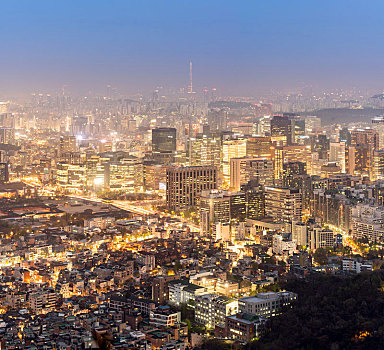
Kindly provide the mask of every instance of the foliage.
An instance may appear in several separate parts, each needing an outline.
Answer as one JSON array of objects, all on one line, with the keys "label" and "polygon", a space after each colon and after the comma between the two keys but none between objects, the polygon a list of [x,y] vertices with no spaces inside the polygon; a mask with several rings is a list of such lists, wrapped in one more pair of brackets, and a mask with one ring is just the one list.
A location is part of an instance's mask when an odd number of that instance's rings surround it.
[{"label": "foliage", "polygon": [[314,260],[317,264],[322,265],[326,265],[328,262],[327,251],[323,248],[317,248],[314,254]]},{"label": "foliage", "polygon": [[288,290],[298,293],[299,297],[294,307],[285,311],[282,315],[271,319],[267,324],[267,332],[260,340],[247,345],[247,350],[301,349],[305,350],[316,349],[332,349],[336,350],[349,349],[379,349],[384,342],[384,296],[383,292],[384,280],[384,270],[378,270],[374,272],[347,277],[341,277],[326,275],[313,275],[305,280],[293,279],[288,281],[284,287]]}]

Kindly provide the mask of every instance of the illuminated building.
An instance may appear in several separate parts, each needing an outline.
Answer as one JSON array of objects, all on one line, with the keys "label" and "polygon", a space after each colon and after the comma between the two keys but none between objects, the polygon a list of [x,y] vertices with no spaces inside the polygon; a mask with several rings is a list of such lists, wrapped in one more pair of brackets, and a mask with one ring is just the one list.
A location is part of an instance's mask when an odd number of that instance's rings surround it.
[{"label": "illuminated building", "polygon": [[308,229],[308,241],[309,239],[308,245],[311,250],[315,250],[319,248],[326,248],[333,247],[334,245],[334,234],[332,230],[327,229],[323,229],[319,226],[315,226]]},{"label": "illuminated building", "polygon": [[295,174],[296,175],[305,175],[307,174],[306,167],[306,163],[298,161],[299,162],[292,162],[284,163],[283,166],[283,186],[291,188],[294,187]]},{"label": "illuminated building", "polygon": [[245,221],[246,215],[246,198],[244,192],[233,192],[217,190],[210,190],[208,191],[203,191],[200,196],[199,200],[200,204],[200,224],[201,232],[206,234],[210,232],[212,224],[221,223],[233,223],[243,221]]},{"label": "illuminated building", "polygon": [[56,184],[64,190],[71,192],[80,192],[84,190],[86,185],[86,169],[84,165],[76,165],[63,162],[58,162],[56,172]]},{"label": "illuminated building", "polygon": [[283,307],[287,306],[294,302],[297,298],[297,294],[290,292],[267,292],[265,293],[260,293],[255,296],[246,297],[238,299],[239,309],[240,312],[245,312],[250,314],[269,318],[270,317],[275,316],[281,313]]},{"label": "illuminated building", "polygon": [[230,223],[230,201],[226,191],[213,190],[209,191],[202,191],[200,198],[200,228],[202,233],[205,234],[210,233],[211,228],[211,224],[219,222],[224,223]]},{"label": "illuminated building", "polygon": [[355,172],[361,175],[367,175],[373,178],[373,152],[375,149],[379,149],[379,135],[377,131],[372,129],[355,129],[350,131],[351,137],[351,144],[355,149]]},{"label": "illuminated building", "polygon": [[330,142],[329,161],[332,162],[337,162],[337,163],[340,167],[341,172],[344,173],[346,172],[346,145],[344,141],[340,141],[342,142]]},{"label": "illuminated building", "polygon": [[247,139],[246,148],[246,156],[249,157],[272,159],[271,148],[271,137],[269,136],[259,136],[257,137],[251,137]]},{"label": "illuminated building", "polygon": [[374,153],[373,158],[374,162],[373,167],[373,172],[374,180],[384,180],[384,151],[383,149],[381,150],[375,150]]},{"label": "illuminated building", "polygon": [[61,136],[60,139],[59,152],[60,150],[60,156],[68,152],[75,152],[77,151],[77,147],[76,136],[70,135],[66,135],[68,136]]},{"label": "illuminated building", "polygon": [[143,167],[144,175],[144,189],[147,191],[160,191],[158,190],[165,191],[166,189],[166,170],[168,166],[151,161],[144,161]]},{"label": "illuminated building", "polygon": [[306,163],[307,171],[310,174],[312,174],[312,155],[310,146],[300,145],[294,145],[292,146],[275,147],[274,156],[274,163],[275,179],[282,180],[284,172],[284,164],[292,162],[302,162]]},{"label": "illuminated building", "polygon": [[241,191],[245,193],[246,209],[246,218],[249,219],[256,220],[261,218],[265,216],[265,194],[261,187],[257,185],[256,181],[251,181],[246,184],[241,186]]},{"label": "illuminated building", "polygon": [[239,314],[227,316],[225,326],[225,337],[228,339],[232,339],[239,340],[243,342],[250,342],[254,338],[259,335],[264,324],[265,320],[255,315],[251,315],[247,313],[237,313]]},{"label": "illuminated building", "polygon": [[197,200],[197,196],[204,190],[217,189],[217,171],[216,167],[210,166],[196,166],[194,167],[185,167],[171,168],[167,169],[167,175],[166,198],[168,209],[175,210],[188,208],[196,206]]},{"label": "illuminated building", "polygon": [[196,322],[204,325],[208,328],[213,328],[217,325],[221,325],[225,323],[226,316],[232,315],[237,313],[238,309],[238,304],[237,300],[233,300],[228,298],[224,296],[220,296],[216,294],[205,294],[196,296],[195,309],[195,320]]},{"label": "illuminated building", "polygon": [[232,158],[230,161],[230,189],[233,191],[239,191],[242,185],[247,183],[251,180],[256,180],[260,185],[267,186],[273,186],[274,182],[274,175],[273,164],[271,160],[263,159],[259,158],[245,157],[240,158]]},{"label": "illuminated building", "polygon": [[218,170],[220,168],[221,154],[221,139],[219,135],[211,134],[199,134],[193,138],[189,138],[188,147],[188,158],[190,166],[216,166]]},{"label": "illuminated building", "polygon": [[319,117],[313,116],[307,116],[305,119],[305,134],[308,135],[315,132],[316,130],[321,128],[321,120]]},{"label": "illuminated building", "polygon": [[9,180],[9,170],[8,163],[4,162],[1,162],[0,165],[0,183],[8,182]]},{"label": "illuminated building", "polygon": [[135,157],[131,157],[129,158],[124,158],[119,161],[107,163],[105,164],[106,168],[106,176],[105,183],[106,187],[111,191],[119,191],[136,192],[142,190],[144,184],[143,169],[143,164]]},{"label": "illuminated building", "polygon": [[302,197],[299,189],[293,189],[277,187],[265,187],[265,212],[267,216],[271,216],[274,220],[288,223],[294,221],[301,221],[302,211]]},{"label": "illuminated building", "polygon": [[272,141],[281,146],[291,145],[295,143],[295,119],[291,118],[287,116],[274,116],[271,121],[271,137]]},{"label": "illuminated building", "polygon": [[152,130],[152,152],[154,159],[158,160],[162,162],[173,162],[175,157],[176,149],[176,128],[157,128]]},{"label": "illuminated building", "polygon": [[14,128],[4,127],[0,127],[0,143],[5,144],[14,144],[15,142],[15,130]]},{"label": "illuminated building", "polygon": [[230,186],[230,159],[235,158],[246,157],[246,140],[242,139],[234,139],[232,140],[223,140],[222,153],[223,157],[222,158],[222,171],[224,183],[224,186]]},{"label": "illuminated building", "polygon": [[261,116],[258,122],[258,134],[262,136],[270,136],[271,134],[271,121],[272,117],[270,116],[263,116],[262,118]]}]

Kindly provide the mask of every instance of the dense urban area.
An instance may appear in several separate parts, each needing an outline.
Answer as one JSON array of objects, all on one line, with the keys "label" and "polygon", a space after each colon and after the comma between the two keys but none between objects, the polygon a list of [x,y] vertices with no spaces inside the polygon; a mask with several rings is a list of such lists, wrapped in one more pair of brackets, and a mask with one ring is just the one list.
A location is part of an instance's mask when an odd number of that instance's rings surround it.
[{"label": "dense urban area", "polygon": [[263,102],[239,97],[220,97],[215,88],[194,93],[191,81],[188,89],[172,94],[157,88],[151,96],[120,97],[112,90],[102,97],[73,97],[63,92],[51,95],[37,93],[22,101],[4,101],[0,105],[0,349],[151,349],[174,350],[197,349],[347,349],[373,348],[384,339],[384,270],[384,124],[383,95],[360,96],[350,90],[315,95],[308,88],[297,94],[270,97]]}]

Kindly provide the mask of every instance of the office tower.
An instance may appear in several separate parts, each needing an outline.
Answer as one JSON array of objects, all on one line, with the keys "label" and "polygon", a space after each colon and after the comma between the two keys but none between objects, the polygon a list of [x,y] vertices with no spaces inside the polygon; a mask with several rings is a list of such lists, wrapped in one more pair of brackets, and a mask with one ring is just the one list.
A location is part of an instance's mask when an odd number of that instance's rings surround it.
[{"label": "office tower", "polygon": [[251,181],[241,187],[241,191],[245,193],[246,207],[247,205],[246,214],[246,218],[249,219],[256,220],[261,218],[265,216],[265,194],[262,188],[257,185],[256,181]]},{"label": "office tower", "polygon": [[83,165],[76,165],[63,162],[58,162],[56,170],[56,182],[59,187],[63,190],[67,191],[71,193],[81,193],[86,187],[87,174],[86,173],[86,167]]},{"label": "office tower", "polygon": [[274,182],[274,177],[273,162],[270,160],[260,158],[246,157],[240,158],[232,158],[230,161],[230,189],[233,191],[239,191],[241,186],[242,185],[247,183],[251,180],[256,180],[260,185],[267,186],[273,186]]},{"label": "office tower", "polygon": [[344,173],[346,172],[346,146],[345,141],[341,141],[339,142],[330,142],[329,161],[332,162],[336,162],[340,167],[341,172]]},{"label": "office tower", "polygon": [[270,116],[263,116],[262,118],[261,116],[258,122],[258,131],[257,133],[261,136],[270,136],[271,134],[271,123],[272,117]]},{"label": "office tower", "polygon": [[372,128],[378,132],[379,144],[379,149],[384,149],[384,116],[379,116],[372,119]]},{"label": "office tower", "polygon": [[347,174],[351,174],[353,175],[355,171],[355,147],[353,146],[348,146],[346,149],[345,160],[346,168],[346,172]]},{"label": "office tower", "polygon": [[198,195],[204,190],[217,189],[217,171],[216,167],[210,166],[196,166],[194,167],[187,167],[171,168],[167,169],[167,173],[166,200],[168,209],[172,210],[176,210],[188,208],[196,206]]},{"label": "office tower", "polygon": [[298,143],[298,141],[306,135],[306,123],[305,119],[304,119],[297,117],[295,118],[294,119],[294,139],[293,143]]},{"label": "office tower", "polygon": [[143,167],[143,163],[135,157],[131,156],[130,157],[124,158],[118,161],[113,161],[105,164],[106,168],[106,172],[105,187],[112,191],[138,192],[143,190],[144,182]]},{"label": "office tower", "polygon": [[224,140],[222,148],[222,172],[224,184],[225,187],[229,187],[230,183],[230,159],[235,158],[246,157],[246,140],[242,139],[231,139],[229,140]]},{"label": "office tower", "polygon": [[319,159],[328,159],[329,141],[327,137],[327,135],[321,134],[317,135],[315,135],[311,137],[311,146],[312,152],[317,152],[319,155]]},{"label": "office tower", "polygon": [[75,116],[72,118],[71,129],[71,133],[74,135],[84,135],[87,133],[88,117],[82,116]]},{"label": "office tower", "polygon": [[212,109],[208,111],[207,119],[212,131],[218,131],[218,132],[222,131],[226,131],[228,128],[228,121],[229,117],[228,112],[226,109]]},{"label": "office tower", "polygon": [[246,216],[246,198],[244,192],[233,192],[217,190],[208,190],[202,192],[199,199],[200,205],[200,224],[201,232],[205,234],[211,232],[212,228],[216,223],[231,224],[237,223],[245,220]]},{"label": "office tower", "polygon": [[0,130],[0,143],[5,144],[14,144],[15,142],[15,129],[13,128],[5,127],[1,127]]},{"label": "office tower", "polygon": [[319,248],[326,248],[333,247],[334,245],[334,234],[332,230],[324,229],[323,229],[319,226],[315,226],[308,229],[308,238],[309,240],[308,245],[311,250],[315,250]]},{"label": "office tower", "polygon": [[350,131],[351,139],[351,145],[355,146],[358,145],[365,144],[369,145],[373,149],[378,149],[379,147],[379,136],[377,131],[372,129],[355,129]]},{"label": "office tower", "polygon": [[312,158],[311,147],[302,145],[295,145],[293,146],[275,147],[274,154],[274,165],[275,179],[282,180],[283,176],[283,164],[291,162],[302,162],[306,163],[307,173],[312,174]]},{"label": "office tower", "polygon": [[15,128],[15,116],[11,113],[0,113],[0,127],[9,128]]},{"label": "office tower", "polygon": [[373,153],[375,149],[379,149],[379,135],[377,131],[372,129],[356,129],[351,131],[351,146],[353,146],[355,150],[355,173],[362,175],[366,175],[371,177],[369,178],[373,178]]},{"label": "office tower", "polygon": [[272,142],[280,146],[291,145],[295,143],[295,119],[291,118],[287,116],[274,116],[271,121],[271,134]]},{"label": "office tower", "polygon": [[283,186],[286,187],[290,188],[294,187],[294,186],[296,175],[306,175],[307,173],[306,169],[307,167],[306,163],[297,161],[299,162],[292,162],[284,163],[283,166]]},{"label": "office tower", "polygon": [[384,149],[380,149],[382,150],[374,150],[373,159],[374,162],[373,167],[373,179],[376,180],[384,180]]},{"label": "office tower", "polygon": [[218,223],[230,223],[230,201],[227,195],[228,191],[212,190],[202,191],[200,198],[200,225],[201,233],[206,234],[211,233],[212,225]]},{"label": "office tower", "polygon": [[246,144],[246,156],[249,157],[259,157],[263,158],[270,159],[272,158],[271,149],[272,144],[271,141],[271,137],[269,136],[258,136],[256,137],[251,137],[247,139]]},{"label": "office tower", "polygon": [[61,157],[64,153],[71,152],[76,152],[77,150],[77,146],[76,137],[72,135],[67,135],[69,136],[61,136],[60,139],[60,146],[59,144],[60,155]]},{"label": "office tower", "polygon": [[309,116],[305,118],[305,133],[306,135],[310,135],[314,133],[317,130],[321,128],[321,120],[319,117],[313,116]]},{"label": "office tower", "polygon": [[207,133],[208,134],[199,134],[195,137],[189,138],[188,145],[188,154],[189,166],[216,166],[219,170],[221,159],[221,138],[219,135]]},{"label": "office tower", "polygon": [[144,161],[143,167],[144,177],[144,187],[145,191],[165,191],[166,187],[166,170],[168,166],[152,161]]},{"label": "office tower", "polygon": [[9,172],[8,163],[4,162],[1,162],[0,165],[0,183],[4,183],[9,181]]},{"label": "office tower", "polygon": [[348,146],[351,144],[351,135],[348,129],[349,128],[343,127],[339,132],[339,141],[344,141],[347,147]]},{"label": "office tower", "polygon": [[301,222],[292,222],[292,240],[296,241],[297,245],[303,247],[307,247],[308,245],[308,232],[307,234],[308,229],[307,225],[303,222],[299,221]]},{"label": "office tower", "polygon": [[301,221],[302,213],[302,197],[299,189],[291,189],[279,187],[265,187],[265,212],[267,216],[271,216],[274,220],[282,222],[289,223],[293,221]]},{"label": "office tower", "polygon": [[157,128],[152,130],[152,152],[154,159],[155,159],[161,162],[173,162],[175,157],[176,149],[176,128]]}]

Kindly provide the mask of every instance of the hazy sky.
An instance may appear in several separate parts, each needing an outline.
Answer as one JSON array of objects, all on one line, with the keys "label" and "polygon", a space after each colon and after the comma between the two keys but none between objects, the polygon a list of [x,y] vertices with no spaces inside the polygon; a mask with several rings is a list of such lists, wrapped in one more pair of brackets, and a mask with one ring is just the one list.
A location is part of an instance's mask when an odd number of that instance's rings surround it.
[{"label": "hazy sky", "polygon": [[56,89],[65,84],[71,91],[102,90],[107,83],[116,86],[122,91],[152,90],[158,84],[177,88],[187,85],[188,61],[193,60],[195,88],[216,87],[225,93],[253,95],[265,89],[295,87],[309,84],[322,87],[344,87],[359,86],[381,90],[383,85],[384,49],[384,0],[379,0],[178,0],[1,0],[1,19],[0,90],[1,94]]}]

